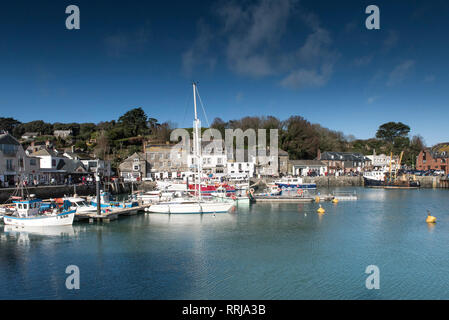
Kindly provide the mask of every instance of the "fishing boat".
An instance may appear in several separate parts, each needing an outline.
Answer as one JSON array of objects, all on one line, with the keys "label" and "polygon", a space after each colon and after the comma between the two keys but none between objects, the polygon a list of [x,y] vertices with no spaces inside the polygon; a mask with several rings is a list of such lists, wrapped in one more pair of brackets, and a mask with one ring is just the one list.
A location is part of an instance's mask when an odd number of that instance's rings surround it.
[{"label": "fishing boat", "polygon": [[404,152],[402,151],[400,155],[398,164],[396,165],[394,171],[392,168],[392,164],[393,154],[391,153],[390,159],[390,163],[388,171],[386,169],[382,170],[374,170],[365,172],[363,176],[364,182],[365,187],[378,187],[386,189],[416,189],[420,187],[420,183],[414,175],[400,174],[400,170],[397,168],[400,168]]},{"label": "fishing boat", "polygon": [[10,225],[28,227],[38,227],[59,226],[72,225],[76,210],[70,210],[70,205],[67,201],[62,207],[59,207],[55,204],[45,204],[39,199],[28,199],[24,200],[14,201],[15,206],[15,210],[13,214],[4,217],[4,225]]},{"label": "fishing boat", "polygon": [[194,177],[195,182],[193,186],[194,195],[193,199],[180,199],[176,201],[154,204],[149,207],[148,211],[152,213],[183,214],[195,214],[218,213],[226,213],[234,206],[234,202],[225,202],[214,199],[208,200],[203,199],[202,194],[202,188],[200,187],[202,179],[202,163],[200,133],[200,121],[197,114],[197,105],[196,101],[197,97],[197,88],[195,83],[193,83],[194,111],[194,130],[193,134],[194,154],[197,165],[196,167],[197,171]]},{"label": "fishing boat", "polygon": [[276,185],[282,189],[316,189],[317,187],[316,183],[303,183],[303,179],[300,177],[284,177],[274,182]]},{"label": "fishing boat", "polygon": [[[101,191],[100,194],[100,205],[102,209],[121,209],[137,207],[139,206],[139,204],[137,200],[117,201],[113,200],[111,195],[109,192]],[[96,208],[97,204],[96,199],[95,200],[91,200],[90,204]]]},{"label": "fishing boat", "polygon": [[367,171],[363,173],[364,185],[367,187],[382,187],[384,186],[385,178],[385,171],[381,170],[374,170],[370,171]]}]

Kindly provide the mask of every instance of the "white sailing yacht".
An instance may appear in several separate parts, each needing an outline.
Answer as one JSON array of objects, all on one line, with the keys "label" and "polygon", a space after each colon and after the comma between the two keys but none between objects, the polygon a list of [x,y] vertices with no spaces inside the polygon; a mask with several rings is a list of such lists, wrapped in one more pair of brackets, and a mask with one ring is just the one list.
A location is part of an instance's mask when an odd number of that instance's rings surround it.
[{"label": "white sailing yacht", "polygon": [[152,213],[186,214],[222,213],[228,212],[236,204],[227,202],[223,202],[216,199],[208,200],[207,201],[202,198],[200,185],[202,180],[202,167],[201,144],[200,121],[197,114],[197,102],[196,104],[197,91],[196,84],[193,82],[194,110],[194,115],[195,115],[193,136],[194,144],[194,155],[197,161],[197,173],[195,176],[195,196],[192,200],[188,199],[183,199],[180,201],[164,202],[153,205],[149,207],[148,211]]}]

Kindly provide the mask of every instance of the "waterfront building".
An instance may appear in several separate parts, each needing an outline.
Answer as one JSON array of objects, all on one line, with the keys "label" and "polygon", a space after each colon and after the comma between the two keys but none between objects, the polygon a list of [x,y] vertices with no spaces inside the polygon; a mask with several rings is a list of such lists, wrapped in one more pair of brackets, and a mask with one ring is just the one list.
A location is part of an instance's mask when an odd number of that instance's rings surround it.
[{"label": "waterfront building", "polygon": [[275,176],[286,175],[288,174],[288,165],[289,157],[288,152],[278,148],[277,152],[271,152],[269,148],[265,149],[259,150],[255,161],[255,174],[260,177],[263,176],[267,176],[271,177]]},{"label": "waterfront building", "polygon": [[371,166],[371,160],[367,157],[362,154],[358,153],[338,152],[322,152],[318,151],[317,161],[318,159],[325,163],[328,169],[328,173],[336,175],[341,174],[361,172],[366,167]]},{"label": "waterfront building", "polygon": [[119,165],[119,169],[120,177],[127,181],[132,181],[141,180],[146,177],[150,171],[150,165],[146,158],[146,155],[143,153],[135,153],[129,157],[125,160]]},{"label": "waterfront building", "polygon": [[371,169],[375,170],[384,171],[384,172],[388,171],[390,167],[390,162],[392,170],[400,169],[399,166],[399,158],[400,157],[396,156],[391,157],[384,154],[376,155],[375,153],[372,155],[368,155],[367,158],[369,158],[371,162]]},{"label": "waterfront building", "polygon": [[112,175],[111,162],[108,160],[103,160],[96,158],[92,157],[86,153],[80,152],[76,152],[72,146],[72,151],[66,151],[63,155],[69,159],[74,160],[78,160],[82,163],[86,170],[90,173],[96,173],[98,168],[98,172],[104,177],[109,177]]},{"label": "waterfront building", "polygon": [[7,133],[0,134],[0,186],[5,187],[10,187],[15,185],[19,180],[20,175],[29,180],[33,180],[35,175],[39,175],[39,159],[34,157],[28,157],[19,141],[11,135]]},{"label": "waterfront building", "polygon": [[228,176],[232,177],[243,176],[250,177],[250,178],[254,176],[255,170],[255,163],[253,158],[253,161],[238,162],[230,161],[227,162],[227,169],[226,171]]},{"label": "waterfront building", "polygon": [[303,176],[303,177],[312,175],[323,176],[327,174],[327,168],[326,164],[322,161],[318,160],[290,160],[289,165],[290,169],[289,170],[290,174],[294,176]]},{"label": "waterfront building", "polygon": [[449,168],[448,164],[449,158],[449,142],[447,143],[441,143],[434,146],[430,148],[427,148],[421,151],[418,156],[416,162],[416,170],[436,170],[444,172],[445,176],[449,174]]},{"label": "waterfront building", "polygon": [[[228,161],[227,156],[225,152],[224,144],[223,140],[219,139],[211,141],[201,141],[202,155],[202,165],[203,171],[206,175],[219,176],[223,176],[227,174],[226,170]],[[193,146],[190,147],[190,152],[187,156],[187,162],[188,166],[191,171],[195,171],[197,165],[193,150]]]},{"label": "waterfront building", "polygon": [[187,147],[180,147],[177,145],[171,144],[168,142],[164,144],[144,144],[144,156],[148,163],[149,167],[147,177],[154,179],[181,178],[183,172],[189,171],[187,163],[188,163],[187,154]]}]

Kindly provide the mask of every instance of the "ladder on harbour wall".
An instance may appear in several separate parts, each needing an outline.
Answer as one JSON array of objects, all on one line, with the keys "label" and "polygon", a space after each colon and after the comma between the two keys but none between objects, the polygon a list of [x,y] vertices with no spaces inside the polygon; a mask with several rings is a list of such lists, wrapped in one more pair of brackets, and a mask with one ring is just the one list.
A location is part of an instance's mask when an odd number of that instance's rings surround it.
[{"label": "ladder on harbour wall", "polygon": [[449,179],[447,178],[445,179],[440,179],[440,187],[442,188],[449,189]]}]

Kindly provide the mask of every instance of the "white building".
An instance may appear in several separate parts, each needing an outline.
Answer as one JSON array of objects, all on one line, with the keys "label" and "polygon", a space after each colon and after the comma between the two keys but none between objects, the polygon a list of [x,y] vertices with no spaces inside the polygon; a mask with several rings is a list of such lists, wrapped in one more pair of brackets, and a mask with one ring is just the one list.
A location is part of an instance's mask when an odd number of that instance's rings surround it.
[{"label": "white building", "polygon": [[314,173],[317,175],[322,176],[326,175],[327,171],[327,167],[325,163],[321,161],[317,160],[290,160],[291,170],[291,174],[294,176],[307,176]]},{"label": "white building", "polygon": [[56,137],[65,138],[66,138],[72,135],[72,130],[68,129],[70,130],[55,130],[53,135]]},{"label": "white building", "polygon": [[227,174],[232,177],[233,176],[239,176],[243,174],[244,174],[248,177],[253,177],[255,172],[255,163],[253,162],[228,162],[227,165]]},{"label": "white building", "polygon": [[20,175],[29,182],[33,181],[34,177],[39,175],[39,159],[34,157],[28,157],[25,152],[21,144],[14,137],[7,133],[0,134],[0,185],[4,187],[12,187],[19,179]]},{"label": "white building", "polygon": [[371,164],[373,168],[379,169],[384,171],[389,170],[390,164],[391,161],[392,170],[395,170],[396,168],[400,169],[399,168],[398,164],[399,160],[397,156],[393,156],[393,160],[390,156],[383,154],[378,155],[374,154],[375,155],[368,155],[367,158],[371,159]]}]

